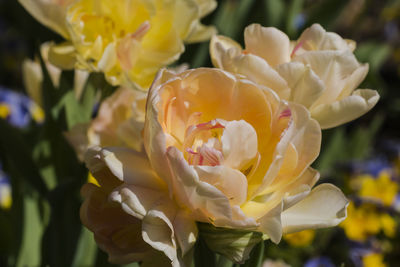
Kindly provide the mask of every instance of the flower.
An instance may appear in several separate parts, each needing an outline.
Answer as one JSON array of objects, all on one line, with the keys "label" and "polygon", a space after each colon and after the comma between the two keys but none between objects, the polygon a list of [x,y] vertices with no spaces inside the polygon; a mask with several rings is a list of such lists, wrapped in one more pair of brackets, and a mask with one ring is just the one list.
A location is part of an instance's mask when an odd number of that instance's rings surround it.
[{"label": "flower", "polygon": [[22,128],[27,126],[30,122],[32,117],[36,122],[43,122],[44,116],[42,109],[27,97],[21,94],[2,87],[0,85],[0,118],[6,119],[9,123],[16,127]]},{"label": "flower", "polygon": [[299,247],[308,246],[313,242],[315,235],[315,231],[313,230],[305,230],[296,233],[288,234],[284,236],[284,240],[292,246]]},{"label": "flower", "polygon": [[164,70],[156,79],[149,92],[144,131],[144,145],[151,164],[156,172],[168,185],[169,190],[180,207],[190,210],[193,218],[197,221],[210,223],[218,227],[250,230],[266,233],[275,244],[280,241],[282,234],[300,231],[305,229],[334,226],[345,218],[347,201],[339,189],[330,184],[322,184],[311,190],[319,177],[318,172],[308,167],[319,153],[321,132],[318,123],[312,119],[306,109],[300,105],[279,100],[278,96],[271,90],[219,69],[200,68],[186,71],[176,75]]},{"label": "flower", "polygon": [[114,85],[132,83],[141,88],[147,90],[159,68],[170,64],[176,60],[184,50],[183,42],[196,42],[208,39],[216,30],[212,27],[207,27],[199,23],[200,19],[212,11],[216,6],[216,0],[175,0],[171,1],[133,0],[126,1],[122,0],[80,0],[76,1],[42,0],[37,1],[27,0],[19,0],[22,5],[38,20],[63,36],[67,41],[52,48],[50,54],[50,61],[64,68],[77,68],[92,71],[101,71],[105,73],[108,82]]},{"label": "flower", "polygon": [[[174,202],[170,199],[167,190],[167,186],[154,172],[145,154],[126,148],[112,148],[102,149],[95,147],[88,150],[86,157],[86,164],[98,184],[98,186],[91,182],[84,185],[81,190],[84,200],[79,213],[83,224],[94,233],[95,239],[100,248],[108,253],[110,262],[118,264],[124,264],[136,261],[150,261],[149,266],[166,266],[170,264],[175,267],[184,266],[186,261],[191,260],[189,253],[194,244],[197,234],[197,230],[194,223],[187,212],[178,208]],[[130,164],[122,166],[121,162],[130,162]]]},{"label": "flower", "polygon": [[383,259],[383,255],[379,253],[369,253],[362,258],[363,266],[366,267],[383,267],[388,266],[384,263]]},{"label": "flower", "polygon": [[328,259],[330,258],[323,256],[319,256],[321,257],[315,257],[307,261],[304,265],[304,267],[333,267],[335,266],[331,259]]},{"label": "flower", "polygon": [[290,41],[287,35],[275,28],[261,26],[257,24],[252,24],[245,29],[245,49],[243,50],[239,44],[225,36],[214,36],[211,41],[210,52],[214,66],[235,73],[241,74],[253,81],[271,88],[283,99],[302,104],[311,112],[312,117],[320,123],[322,129],[331,128],[353,120],[367,112],[377,103],[379,96],[376,91],[367,89],[354,90],[364,79],[368,71],[368,65],[359,63],[353,53],[355,46],[355,41],[342,39],[339,35],[331,32],[326,32],[320,25],[316,24],[305,30],[297,41]]},{"label": "flower", "polygon": [[[43,75],[40,63],[38,59],[34,60],[28,59],[24,59],[22,66],[22,72],[24,85],[27,92],[31,99],[40,106],[43,107],[42,91]],[[40,46],[40,52],[50,77],[52,83],[54,87],[58,88],[60,84],[60,78],[62,70],[50,63],[48,59],[49,54],[49,50],[52,44],[48,42],[44,43]],[[80,98],[82,93],[89,74],[87,71],[75,70],[74,75],[74,90],[75,96],[78,100]]]},{"label": "flower", "polygon": [[361,176],[361,186],[359,196],[365,199],[373,200],[381,203],[386,206],[391,206],[394,202],[399,191],[399,186],[396,182],[391,180],[390,174],[386,171],[382,171],[377,178],[375,178],[369,175]]},{"label": "flower", "polygon": [[364,241],[371,236],[378,234],[381,230],[387,237],[394,237],[396,232],[396,228],[397,224],[394,218],[388,214],[384,212],[380,212],[374,205],[367,203],[357,206],[351,201],[348,207],[347,214],[347,219],[343,221],[340,225],[345,231],[347,237],[352,240],[359,241]]}]

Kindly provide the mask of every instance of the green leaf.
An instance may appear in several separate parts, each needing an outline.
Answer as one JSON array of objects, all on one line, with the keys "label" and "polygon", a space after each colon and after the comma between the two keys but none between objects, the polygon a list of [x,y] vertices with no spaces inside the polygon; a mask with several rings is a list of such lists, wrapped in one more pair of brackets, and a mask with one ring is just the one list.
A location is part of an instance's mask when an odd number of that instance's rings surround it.
[{"label": "green leaf", "polygon": [[389,44],[372,42],[368,42],[366,43],[361,43],[357,48],[355,52],[356,57],[362,62],[368,62],[370,67],[371,72],[378,72],[381,67],[386,61],[390,55],[392,49],[390,45]]},{"label": "green leaf", "polygon": [[20,173],[20,176],[24,178],[26,182],[32,185],[40,194],[44,196],[48,193],[47,187],[38,171],[37,167],[32,159],[31,152],[29,148],[24,139],[24,137],[19,129],[15,128],[8,123],[4,120],[0,118],[0,152],[2,155],[10,160],[10,164],[12,164],[16,170]]},{"label": "green leaf", "polygon": [[88,266],[95,266],[95,263],[97,251],[97,246],[94,240],[93,233],[89,231],[86,227],[82,227],[81,233],[79,239],[74,258],[72,265],[73,267]]},{"label": "green leaf", "polygon": [[43,230],[44,232],[44,223],[41,218],[40,214],[39,205],[39,197],[32,195],[26,195],[24,198],[24,224],[22,232],[23,234],[22,244],[18,258],[16,266],[18,267],[29,266],[39,266],[40,262],[40,246]]},{"label": "green leaf", "polygon": [[253,250],[250,255],[250,257],[246,262],[244,265],[246,267],[261,267],[263,262],[264,256],[264,242],[259,242],[258,244]]},{"label": "green leaf", "polygon": [[281,25],[285,11],[285,4],[283,0],[264,0],[265,12],[264,19],[265,17],[266,25],[264,26],[269,26],[278,27]]},{"label": "green leaf", "polygon": [[220,254],[237,263],[242,263],[248,259],[250,253],[254,246],[261,242],[267,238],[263,233],[245,230],[233,229],[218,227],[205,223],[198,223],[199,234],[204,240],[207,245],[211,250]]}]

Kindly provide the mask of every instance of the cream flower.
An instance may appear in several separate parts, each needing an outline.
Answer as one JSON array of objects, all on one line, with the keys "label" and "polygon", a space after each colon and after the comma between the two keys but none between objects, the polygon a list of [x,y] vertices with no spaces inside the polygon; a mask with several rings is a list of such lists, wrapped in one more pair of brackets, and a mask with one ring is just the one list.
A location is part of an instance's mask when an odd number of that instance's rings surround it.
[{"label": "cream flower", "polygon": [[183,42],[196,42],[208,39],[216,30],[212,27],[207,27],[199,23],[200,19],[212,11],[216,6],[216,0],[147,0],[143,1],[135,0],[112,0],[80,0],[72,1],[50,0],[19,0],[22,5],[38,20],[63,36],[68,41],[55,47],[51,50],[50,57],[51,61],[64,68],[71,68],[75,67],[92,71],[100,71],[104,72],[108,81],[114,85],[132,83],[145,90],[149,87],[157,71],[161,68],[177,60],[184,49]]},{"label": "cream flower", "polygon": [[[157,77],[149,92],[144,132],[144,145],[154,171],[164,180],[177,203],[184,210],[189,210],[196,221],[210,223],[216,226],[239,229],[245,229],[266,233],[273,242],[279,242],[283,234],[313,228],[335,226],[345,218],[347,200],[339,189],[330,184],[322,184],[312,189],[319,177],[319,173],[309,167],[319,153],[321,137],[320,127],[303,106],[279,100],[278,96],[271,90],[250,81],[221,70],[202,68],[188,71],[175,75],[165,70]],[[120,161],[123,166],[130,163]]]},{"label": "cream flower", "polygon": [[261,26],[257,24],[252,24],[245,29],[245,49],[243,50],[239,44],[225,36],[214,36],[210,45],[210,51],[213,63],[217,67],[235,73],[241,74],[253,81],[271,88],[283,99],[304,105],[311,113],[312,117],[318,121],[323,129],[334,127],[355,119],[367,112],[377,103],[379,96],[376,91],[367,89],[354,90],[364,79],[368,71],[368,65],[359,63],[353,53],[355,42],[350,40],[345,40],[335,33],[325,31],[320,25],[316,24],[305,30],[297,41],[290,41],[287,35],[275,28]]},{"label": "cream flower", "polygon": [[[145,154],[126,148],[117,148],[101,149],[97,147],[90,149],[86,155],[86,164],[100,186],[89,183],[83,186],[81,191],[84,199],[80,212],[81,220],[86,227],[93,232],[96,241],[100,248],[108,253],[110,262],[118,264],[125,264],[137,261],[144,261],[150,266],[190,266],[186,263],[191,260],[191,250],[197,237],[197,228],[187,212],[178,208],[174,202],[169,198],[166,184],[154,173]],[[130,162],[126,165],[121,165],[121,162]]]}]

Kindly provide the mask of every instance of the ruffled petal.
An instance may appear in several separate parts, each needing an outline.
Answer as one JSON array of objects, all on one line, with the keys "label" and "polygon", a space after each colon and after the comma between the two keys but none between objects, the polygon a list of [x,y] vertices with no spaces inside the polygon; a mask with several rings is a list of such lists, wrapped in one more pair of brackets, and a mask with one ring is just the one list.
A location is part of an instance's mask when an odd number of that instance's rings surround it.
[{"label": "ruffled petal", "polygon": [[270,65],[274,67],[280,64],[290,61],[290,41],[287,35],[279,30],[275,28],[271,27],[263,27],[258,24],[252,24],[247,26],[244,33],[245,47],[246,51],[250,53],[261,57],[265,59],[268,63]]},{"label": "ruffled petal", "polygon": [[337,225],[346,218],[346,208],[348,204],[348,201],[340,190],[331,184],[321,184],[312,190],[309,195],[297,204],[282,212],[282,225],[284,234],[300,231],[307,229],[311,229],[331,227]]},{"label": "ruffled petal", "polygon": [[324,104],[317,106],[311,110],[312,117],[316,119],[320,124],[322,129],[326,129],[338,126],[345,123],[353,120],[361,116],[373,108],[379,99],[379,95],[376,90],[364,89],[355,90],[353,94],[338,101],[328,104]]}]

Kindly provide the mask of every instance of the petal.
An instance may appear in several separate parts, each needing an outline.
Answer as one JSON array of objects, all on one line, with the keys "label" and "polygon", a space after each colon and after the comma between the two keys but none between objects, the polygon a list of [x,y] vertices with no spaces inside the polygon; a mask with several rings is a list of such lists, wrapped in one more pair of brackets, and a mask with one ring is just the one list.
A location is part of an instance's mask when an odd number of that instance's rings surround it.
[{"label": "petal", "polygon": [[322,228],[336,226],[346,218],[346,208],[348,204],[348,201],[340,190],[331,184],[321,184],[312,190],[309,195],[297,204],[282,212],[282,225],[284,234],[310,229]]},{"label": "petal", "polygon": [[290,41],[287,35],[275,28],[271,27],[263,27],[258,24],[253,24],[246,27],[244,34],[246,51],[250,53],[261,57],[265,59],[268,63],[270,65],[274,67],[277,65],[290,61]]},{"label": "petal", "polygon": [[316,119],[320,124],[322,129],[326,129],[338,126],[345,123],[353,120],[361,116],[373,108],[379,99],[379,95],[376,90],[364,89],[360,89],[355,91],[351,96],[346,97],[341,100],[328,104],[324,104],[317,106],[311,110],[312,117]]},{"label": "petal", "polygon": [[112,173],[119,179],[125,183],[136,186],[143,187],[151,189],[160,190],[166,189],[163,182],[156,174],[153,170],[148,159],[146,154],[137,152],[128,148],[118,147],[109,147],[102,150],[100,156],[101,158]]},{"label": "petal", "polygon": [[40,64],[29,59],[25,59],[23,62],[22,67],[22,71],[24,86],[26,89],[28,94],[35,102],[36,103],[40,106],[42,106],[42,85],[43,77],[41,68]]},{"label": "petal", "polygon": [[232,205],[239,205],[243,203],[246,199],[247,195],[247,180],[245,175],[239,171],[225,166],[193,166],[198,175],[200,180],[204,182],[208,183],[214,186],[222,192],[230,201]]},{"label": "petal", "polygon": [[347,50],[354,51],[354,43],[350,42],[350,40],[346,40],[341,37],[337,34],[332,32],[327,32],[318,24],[314,24],[305,30],[301,35],[297,42],[299,44],[301,44],[301,49],[297,50],[300,52],[303,50],[307,51],[318,50]]},{"label": "petal", "polygon": [[190,213],[184,210],[179,210],[175,217],[173,221],[173,225],[176,239],[179,245],[181,252],[182,257],[188,253],[193,248],[198,236],[198,231],[197,226]]},{"label": "petal", "polygon": [[290,90],[286,81],[279,75],[277,71],[270,66],[265,60],[258,56],[251,54],[240,54],[232,59],[230,63],[225,65],[224,69],[228,71],[243,75],[248,79],[258,84],[266,86],[270,88],[279,95],[279,98],[289,100]]},{"label": "petal", "polygon": [[254,159],[258,151],[257,134],[252,126],[244,120],[238,121],[231,121],[226,124],[224,131],[221,137],[222,146],[222,150],[224,158],[224,165],[236,169],[240,170],[246,166],[250,161]]},{"label": "petal", "polygon": [[61,68],[71,70],[69,69],[74,69],[76,63],[76,59],[75,55],[76,51],[74,46],[69,42],[65,42],[63,43],[55,45],[56,44],[54,44],[50,46],[48,57],[49,57],[49,61],[56,66]]},{"label": "petal", "polygon": [[141,225],[140,221],[124,212],[120,207],[115,205],[107,200],[107,194],[98,187],[92,184],[85,184],[81,190],[84,200],[80,210],[80,217],[84,225],[93,232],[96,241],[100,248],[109,254],[109,261],[118,264],[125,264],[135,261],[139,261],[149,256],[151,249],[143,240],[141,236]]},{"label": "petal", "polygon": [[211,38],[210,45],[210,54],[212,62],[215,67],[224,69],[225,67],[229,67],[229,63],[232,57],[240,55],[242,51],[240,44],[229,38],[221,35],[215,35]]},{"label": "petal", "polygon": [[194,25],[192,30],[186,38],[184,40],[186,44],[195,43],[204,41],[208,40],[217,33],[217,29],[213,26],[205,26],[200,23],[198,23]]},{"label": "petal", "polygon": [[124,183],[122,185],[114,189],[109,196],[110,200],[120,203],[122,208],[126,213],[131,215],[136,218],[141,219],[155,206],[161,202],[168,202],[168,196],[166,191],[158,191],[139,186],[131,185]]},{"label": "petal", "polygon": [[145,154],[126,148],[112,148],[102,149],[98,147],[94,147],[89,149],[85,156],[85,161],[87,166],[93,175],[99,182],[102,187],[103,183],[112,185],[114,189],[122,182],[132,185],[160,191],[166,190],[166,187],[162,180],[155,174]]},{"label": "petal", "polygon": [[269,236],[272,242],[277,243],[275,244],[279,243],[282,237],[282,230],[281,215],[283,207],[283,203],[280,203],[257,221],[260,223],[259,230]]},{"label": "petal", "polygon": [[310,66],[303,64],[299,62],[291,62],[277,66],[277,72],[286,80],[287,84],[291,91],[290,93],[290,97],[286,98],[287,100],[304,105],[307,109],[320,97],[323,92],[325,88],[324,84],[316,74],[312,70]]},{"label": "petal", "polygon": [[200,214],[202,221],[208,222],[209,219],[213,220],[216,218],[223,217],[232,218],[232,212],[228,198],[219,190],[215,187],[208,183],[201,181],[197,173],[191,165],[190,167],[183,157],[183,153],[174,147],[169,147],[167,151],[167,156],[170,167],[174,176],[174,193],[180,205],[187,206],[190,210],[195,211]]},{"label": "petal", "polygon": [[61,1],[35,0],[19,0],[20,4],[37,20],[44,25],[49,28],[63,36],[64,38],[68,38],[69,34],[65,23],[66,13],[69,4],[73,2],[73,0]]},{"label": "petal", "polygon": [[171,261],[171,265],[175,267],[179,267],[179,263],[177,253],[177,245],[174,236],[174,230],[171,219],[175,216],[176,212],[175,208],[167,203],[164,203],[150,210],[143,219],[142,224],[142,234],[143,240],[155,249],[164,253]]},{"label": "petal", "polygon": [[330,103],[336,100],[346,86],[349,79],[351,79],[352,75],[357,69],[361,67],[354,55],[349,51],[313,51],[301,54],[293,59],[295,61],[299,61],[306,65],[309,65],[315,74],[323,81],[325,88],[323,93],[316,102],[314,102],[313,106]]},{"label": "petal", "polygon": [[[116,47],[114,43],[110,43],[104,50],[104,51],[100,59],[97,64],[98,69],[103,72],[107,72],[111,70],[117,63],[117,56]],[[122,61],[121,64],[123,63]]]}]

